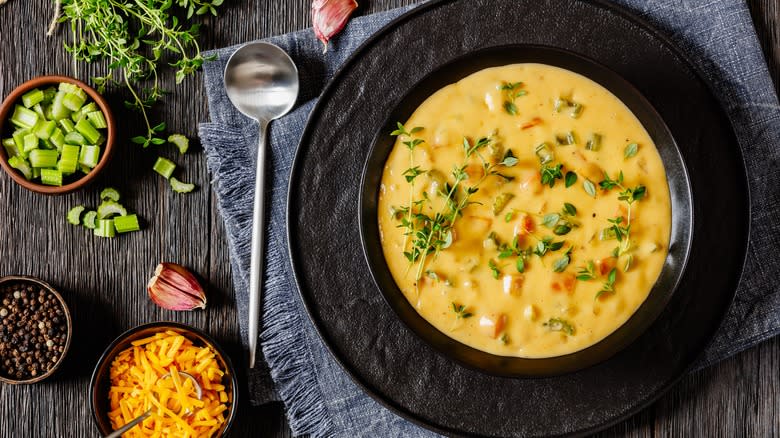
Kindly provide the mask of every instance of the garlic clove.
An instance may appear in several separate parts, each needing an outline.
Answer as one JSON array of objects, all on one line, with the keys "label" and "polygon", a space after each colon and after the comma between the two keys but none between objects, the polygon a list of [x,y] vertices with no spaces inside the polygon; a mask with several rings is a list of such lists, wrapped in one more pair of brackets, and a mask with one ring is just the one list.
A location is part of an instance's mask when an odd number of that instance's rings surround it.
[{"label": "garlic clove", "polygon": [[339,33],[345,26],[348,21],[350,16],[358,6],[356,0],[313,0],[311,10],[313,26],[315,34],[320,41],[324,43],[323,53],[327,52],[327,45],[330,39]]},{"label": "garlic clove", "polygon": [[147,284],[147,290],[150,297],[158,306],[171,310],[193,310],[197,308],[205,308],[207,303],[205,292],[195,276],[188,270],[182,266],[174,263],[161,263],[156,267],[154,275]]}]

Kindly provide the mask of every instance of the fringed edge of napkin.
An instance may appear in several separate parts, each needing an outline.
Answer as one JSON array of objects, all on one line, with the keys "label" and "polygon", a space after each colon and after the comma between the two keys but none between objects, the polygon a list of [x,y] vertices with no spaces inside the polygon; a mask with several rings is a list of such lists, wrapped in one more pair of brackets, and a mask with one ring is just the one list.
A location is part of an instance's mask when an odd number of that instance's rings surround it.
[{"label": "fringed edge of napkin", "polygon": [[[297,316],[294,304],[277,295],[268,298],[267,305],[278,312],[276,318],[267,318],[264,323],[262,347],[278,392],[288,409],[287,415],[293,434],[309,433],[315,436],[329,436],[333,434],[333,425],[330,419],[317,381],[310,348],[305,342],[304,328],[299,316]],[[291,339],[284,336],[285,333],[300,333],[301,335]],[[280,318],[281,313],[287,316]]]},{"label": "fringed edge of napkin", "polygon": [[[333,426],[317,380],[312,353],[305,340],[305,330],[301,317],[304,313],[297,304],[269,288],[263,296],[263,321],[260,344],[266,361],[270,367],[276,391],[285,403],[289,425],[294,435],[306,433],[316,436],[329,436],[333,434]],[[249,171],[253,180],[255,167],[249,157],[231,155],[232,149],[218,147],[227,139],[232,139],[230,143],[245,142],[250,135],[237,129],[228,129],[217,123],[204,123],[199,125],[200,139],[212,147],[204,148],[208,168],[212,176],[212,186],[218,201],[218,209],[222,218],[243,218],[246,208],[235,202],[229,203],[224,199],[234,199],[235,190],[248,191],[240,182],[247,177],[241,175]],[[231,260],[238,260],[239,246],[251,241],[234,236],[227,241]],[[234,272],[235,287],[246,287],[247,282],[242,273]],[[287,257],[286,254],[268,254],[269,259],[273,257]],[[252,199],[253,191],[238,196]],[[284,336],[287,333],[299,333],[294,337]],[[296,288],[291,284],[283,287]],[[254,129],[254,123],[248,126]],[[218,179],[213,175],[221,175]]]}]

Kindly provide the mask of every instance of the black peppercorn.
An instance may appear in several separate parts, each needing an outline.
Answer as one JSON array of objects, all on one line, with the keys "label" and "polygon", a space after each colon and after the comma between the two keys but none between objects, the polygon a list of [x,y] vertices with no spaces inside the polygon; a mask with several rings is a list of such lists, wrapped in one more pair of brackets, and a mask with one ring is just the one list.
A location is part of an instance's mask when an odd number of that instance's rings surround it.
[{"label": "black peppercorn", "polygon": [[0,375],[17,380],[26,380],[46,373],[57,363],[64,352],[67,338],[67,327],[64,315],[65,311],[59,300],[55,295],[28,282],[21,281],[0,287],[0,349]]}]

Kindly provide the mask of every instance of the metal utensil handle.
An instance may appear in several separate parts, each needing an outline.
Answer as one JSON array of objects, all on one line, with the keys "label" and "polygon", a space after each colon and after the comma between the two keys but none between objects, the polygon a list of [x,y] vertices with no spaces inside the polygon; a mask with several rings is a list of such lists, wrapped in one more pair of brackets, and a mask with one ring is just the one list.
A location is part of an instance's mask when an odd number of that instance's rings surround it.
[{"label": "metal utensil handle", "polygon": [[259,334],[260,314],[260,304],[264,262],[264,226],[265,210],[264,197],[265,167],[267,121],[259,120],[259,142],[257,151],[256,180],[254,200],[252,232],[250,273],[249,294],[249,328],[248,332],[249,360],[249,369],[254,368]]},{"label": "metal utensil handle", "polygon": [[120,438],[123,434],[142,422],[151,415],[151,409],[143,414],[131,421],[126,424],[105,437],[106,438]]}]

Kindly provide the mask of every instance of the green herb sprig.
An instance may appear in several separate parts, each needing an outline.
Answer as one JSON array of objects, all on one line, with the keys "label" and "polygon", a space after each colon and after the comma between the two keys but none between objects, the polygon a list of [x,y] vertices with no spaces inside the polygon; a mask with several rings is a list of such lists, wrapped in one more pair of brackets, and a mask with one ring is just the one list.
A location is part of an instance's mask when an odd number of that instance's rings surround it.
[{"label": "green herb sprig", "polygon": [[133,137],[131,141],[147,148],[150,144],[161,145],[166,141],[160,134],[165,130],[165,123],[151,124],[147,110],[167,92],[160,87],[160,66],[166,64],[175,68],[176,83],[180,83],[200,68],[204,62],[215,58],[203,56],[197,40],[200,25],[181,22],[177,16],[179,10],[186,13],[188,19],[194,14],[216,13],[216,7],[221,6],[222,0],[125,0],[63,0],[61,6],[62,17],[55,16],[56,22],[69,22],[71,31],[71,43],[64,46],[74,57],[74,71],[79,60],[89,63],[101,60],[108,60],[108,72],[92,79],[99,92],[103,93],[108,86],[122,84],[128,88],[132,98],[125,102],[126,107],[141,112],[146,128],[146,134]]},{"label": "green herb sprig", "polygon": [[543,216],[542,224],[548,228],[553,229],[553,233],[559,236],[568,234],[572,229],[581,226],[575,218],[577,211],[576,207],[572,203],[565,202],[563,207],[560,213],[549,213]]},{"label": "green herb sprig", "polygon": [[588,281],[596,278],[595,265],[593,261],[589,260],[585,267],[581,267],[577,273],[577,279],[580,281]]},{"label": "green herb sprig", "polygon": [[407,182],[410,184],[409,195],[409,205],[400,208],[401,212],[406,214],[406,218],[403,221],[402,225],[407,227],[408,231],[405,235],[403,248],[406,248],[409,235],[414,235],[415,229],[415,225],[412,217],[414,190],[414,182],[415,178],[425,172],[414,164],[414,149],[425,141],[421,139],[411,137],[425,129],[419,126],[412,128],[408,131],[402,123],[398,122],[396,128],[390,135],[397,137],[403,137],[402,142],[409,151],[410,163],[410,167],[403,173]]},{"label": "green herb sprig", "polygon": [[456,316],[456,320],[469,318],[474,315],[472,313],[467,311],[467,307],[462,304],[456,304],[455,302],[451,302],[452,310]]},{"label": "green herb sprig", "polygon": [[563,257],[556,260],[553,265],[553,271],[559,273],[565,271],[569,264],[571,260],[571,253],[574,247],[570,247],[566,252]]},{"label": "green herb sprig", "polygon": [[[631,245],[630,238],[632,207],[634,203],[642,199],[646,194],[646,187],[641,185],[631,188],[623,185],[624,179],[624,175],[621,170],[616,179],[611,179],[605,171],[604,178],[598,185],[605,190],[610,190],[616,187],[622,189],[617,199],[627,203],[627,214],[624,222],[623,216],[608,220],[611,224],[609,234],[613,234],[620,244],[615,249],[612,254],[617,258],[629,251]],[[626,265],[626,271],[630,265],[630,259]]]},{"label": "green herb sprig", "polygon": [[[480,138],[472,143],[467,137],[463,139],[463,149],[465,157],[463,164],[454,168],[451,174],[454,181],[445,183],[439,194],[444,198],[444,207],[431,216],[423,212],[422,205],[428,201],[426,193],[422,199],[415,201],[411,190],[410,203],[406,218],[402,219],[400,227],[406,228],[405,235],[411,238],[411,248],[407,249],[407,241],[404,245],[404,254],[411,266],[417,264],[415,278],[419,280],[426,264],[427,257],[449,247],[452,241],[452,229],[465,208],[472,204],[471,196],[477,193],[482,182],[489,176],[501,176],[497,169],[514,166],[517,162],[509,150],[502,161],[493,165],[481,155],[481,151],[494,141],[493,136]],[[466,168],[474,156],[482,162],[483,176],[468,187],[462,187],[469,178]],[[392,135],[412,135],[414,130],[407,132],[401,123]],[[418,144],[411,140],[407,144],[411,155]],[[412,161],[410,169],[415,167]],[[414,178],[408,181],[413,184]],[[418,211],[413,211],[416,205]]]},{"label": "green herb sprig", "polygon": [[503,92],[505,99],[503,106],[504,110],[511,115],[516,115],[518,111],[515,101],[518,97],[526,95],[527,91],[523,89],[523,82],[516,82],[512,83],[506,82],[499,86],[499,89]]},{"label": "green herb sprig", "polygon": [[527,249],[519,248],[519,238],[516,234],[511,243],[500,243],[495,233],[491,233],[492,237],[497,244],[499,250],[498,259],[505,259],[513,256],[517,257],[515,264],[516,268],[519,273],[524,273],[525,269],[525,260],[531,252]]},{"label": "green herb sprig", "polygon": [[604,295],[609,294],[614,294],[615,292],[614,285],[616,280],[617,270],[616,268],[612,268],[609,273],[607,277],[607,281],[603,285],[600,291],[596,294],[594,299],[597,299]]}]

